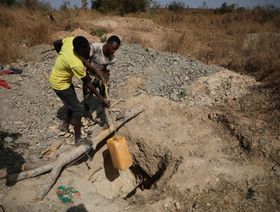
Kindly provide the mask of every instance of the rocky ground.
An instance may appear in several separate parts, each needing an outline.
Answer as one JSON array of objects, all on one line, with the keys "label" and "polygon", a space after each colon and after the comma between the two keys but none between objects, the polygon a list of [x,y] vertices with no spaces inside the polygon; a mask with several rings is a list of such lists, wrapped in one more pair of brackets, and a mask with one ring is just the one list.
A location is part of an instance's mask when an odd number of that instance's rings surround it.
[{"label": "rocky ground", "polygon": [[[119,133],[127,138],[134,161],[134,165],[129,171],[121,172],[113,169],[106,145],[101,146],[95,154],[92,161],[83,162],[65,170],[44,201],[40,202],[36,201],[36,192],[46,179],[46,175],[14,184],[6,185],[6,180],[1,180],[0,204],[8,211],[42,211],[114,211],[273,211],[279,210],[280,153],[279,148],[280,133],[279,122],[279,87],[258,83],[251,77],[235,73],[217,66],[206,65],[192,58],[185,58],[177,54],[161,53],[149,48],[145,50],[137,45],[123,44],[116,55],[118,61],[111,73],[110,93],[114,101],[121,98],[125,101],[116,106],[114,114],[142,105],[146,111],[121,129]],[[53,159],[42,157],[41,152],[54,141],[63,140],[66,147],[68,141],[72,139],[72,133],[62,134],[58,131],[59,120],[56,113],[62,105],[60,101],[49,87],[48,77],[56,56],[55,52],[44,52],[52,47],[47,45],[33,46],[28,58],[11,65],[23,69],[22,75],[9,75],[1,77],[9,82],[13,89],[0,91],[1,100],[0,131],[0,169],[6,169],[9,173],[38,166]],[[62,184],[72,185],[81,192],[81,197],[71,205],[61,203],[56,197],[55,188]],[[81,99],[81,83],[75,82],[76,89]]]}]

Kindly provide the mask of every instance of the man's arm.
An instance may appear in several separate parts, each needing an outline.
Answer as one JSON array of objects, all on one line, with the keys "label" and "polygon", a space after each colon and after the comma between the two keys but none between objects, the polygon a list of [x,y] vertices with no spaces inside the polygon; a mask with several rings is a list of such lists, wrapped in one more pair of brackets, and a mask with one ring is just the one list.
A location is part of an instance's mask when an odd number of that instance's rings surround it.
[{"label": "man's arm", "polygon": [[94,94],[104,103],[106,107],[110,107],[110,101],[100,95],[99,93],[95,88],[91,82],[91,80],[89,76],[90,75],[86,75],[83,79],[82,77],[82,80],[90,91],[90,92]]},{"label": "man's arm", "polygon": [[58,40],[57,40],[53,42],[54,49],[55,49],[57,53],[59,53],[61,49],[63,44],[62,39]]},{"label": "man's arm", "polygon": [[85,67],[87,67],[87,71],[91,74],[96,75],[94,76],[100,77],[104,84],[107,84],[108,80],[108,79],[104,73],[99,69],[91,64],[89,61],[84,58],[82,58],[82,61]]}]

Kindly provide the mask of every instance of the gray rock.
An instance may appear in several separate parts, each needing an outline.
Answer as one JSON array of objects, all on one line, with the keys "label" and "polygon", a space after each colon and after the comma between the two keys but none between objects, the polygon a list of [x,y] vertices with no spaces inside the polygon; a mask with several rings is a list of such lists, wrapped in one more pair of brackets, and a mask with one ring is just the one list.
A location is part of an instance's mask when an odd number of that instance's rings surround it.
[{"label": "gray rock", "polygon": [[7,142],[13,142],[13,138],[12,138],[8,136],[6,137],[5,137],[4,141]]}]

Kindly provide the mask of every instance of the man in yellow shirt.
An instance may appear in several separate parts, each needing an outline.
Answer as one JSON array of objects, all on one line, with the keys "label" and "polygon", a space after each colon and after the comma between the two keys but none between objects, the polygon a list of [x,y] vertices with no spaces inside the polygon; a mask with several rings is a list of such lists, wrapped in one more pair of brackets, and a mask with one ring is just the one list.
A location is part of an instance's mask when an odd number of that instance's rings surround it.
[{"label": "man in yellow shirt", "polygon": [[65,128],[67,129],[71,120],[74,127],[75,141],[76,144],[81,137],[81,118],[85,112],[85,106],[78,100],[72,81],[73,76],[75,76],[83,81],[90,91],[96,95],[104,104],[104,105],[108,107],[110,106],[110,102],[99,94],[91,83],[90,77],[88,75],[85,68],[88,68],[88,71],[102,78],[106,84],[106,80],[103,76],[101,71],[91,65],[87,60],[90,54],[90,46],[88,41],[85,37],[79,36],[77,37],[67,37],[62,40],[58,40],[54,42],[54,48],[59,54],[57,58],[49,79],[52,88],[60,99],[61,99],[68,110],[67,117],[65,124]]}]

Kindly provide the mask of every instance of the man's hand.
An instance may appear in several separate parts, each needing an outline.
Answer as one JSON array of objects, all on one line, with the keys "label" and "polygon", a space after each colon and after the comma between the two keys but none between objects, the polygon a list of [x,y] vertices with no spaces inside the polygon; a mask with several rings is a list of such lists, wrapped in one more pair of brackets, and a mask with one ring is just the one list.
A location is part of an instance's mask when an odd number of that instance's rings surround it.
[{"label": "man's hand", "polygon": [[100,78],[104,84],[107,84],[108,82],[108,77],[106,75],[102,70],[98,69],[96,71],[96,76]]},{"label": "man's hand", "polygon": [[105,107],[109,108],[111,105],[109,100],[105,98],[102,98],[102,102],[104,103]]},{"label": "man's hand", "polygon": [[104,85],[107,85],[108,83],[110,74],[108,72],[104,72],[103,70],[102,77],[103,78],[101,78]]},{"label": "man's hand", "polygon": [[104,81],[103,82],[106,86],[108,83],[110,75],[110,71],[106,69],[103,70],[103,75]]}]

